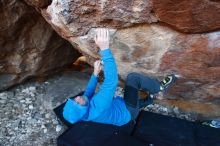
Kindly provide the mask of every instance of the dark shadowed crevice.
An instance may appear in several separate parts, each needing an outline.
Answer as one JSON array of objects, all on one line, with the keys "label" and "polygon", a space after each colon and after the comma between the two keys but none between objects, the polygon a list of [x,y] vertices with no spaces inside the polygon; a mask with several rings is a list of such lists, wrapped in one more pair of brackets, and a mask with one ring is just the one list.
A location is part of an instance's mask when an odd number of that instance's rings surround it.
[{"label": "dark shadowed crevice", "polygon": [[35,1],[31,0],[24,0],[28,5],[33,6],[39,8],[45,8],[51,4],[52,2],[52,0],[33,0]]}]

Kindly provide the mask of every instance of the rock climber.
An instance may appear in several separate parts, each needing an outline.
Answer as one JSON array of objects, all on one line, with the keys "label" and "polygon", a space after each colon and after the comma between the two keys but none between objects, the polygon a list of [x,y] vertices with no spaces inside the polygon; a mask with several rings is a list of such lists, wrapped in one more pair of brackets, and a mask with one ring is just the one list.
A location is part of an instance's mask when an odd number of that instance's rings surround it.
[{"label": "rock climber", "polygon": [[[96,44],[100,49],[100,53],[104,66],[104,80],[98,92],[96,94],[95,92],[98,80],[99,74],[101,70],[101,61],[96,61],[94,64],[94,71],[89,81],[85,91],[82,96],[78,96],[73,99],[68,99],[63,109],[63,116],[69,123],[73,124],[79,121],[91,121],[100,123],[111,124],[115,125],[120,126],[124,125],[130,121],[136,119],[141,108],[152,102],[152,96],[158,93],[166,90],[175,82],[176,78],[173,74],[167,76],[160,82],[157,80],[143,75],[138,73],[132,73],[128,74],[124,90],[124,98],[118,96],[114,98],[114,94],[118,83],[118,77],[116,63],[112,53],[109,47],[109,33],[108,29],[102,28],[98,28],[95,35],[94,39]],[[139,99],[138,92],[140,90],[148,92],[150,96],[145,100]]]}]

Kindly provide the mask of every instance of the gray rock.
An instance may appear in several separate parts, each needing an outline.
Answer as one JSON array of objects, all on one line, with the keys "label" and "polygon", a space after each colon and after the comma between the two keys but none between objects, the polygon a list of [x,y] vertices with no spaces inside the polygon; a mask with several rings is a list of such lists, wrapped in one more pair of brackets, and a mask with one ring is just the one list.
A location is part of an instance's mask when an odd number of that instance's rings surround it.
[{"label": "gray rock", "polygon": [[59,125],[57,125],[56,128],[56,132],[57,132],[61,131],[62,127]]},{"label": "gray rock", "polygon": [[34,109],[34,106],[33,105],[29,105],[28,107],[30,110]]},{"label": "gray rock", "polygon": [[1,101],[0,99],[0,104],[5,104],[6,102],[6,100],[2,99]]},{"label": "gray rock", "polygon": [[46,113],[45,116],[46,119],[49,119],[51,115],[49,114],[51,113]]},{"label": "gray rock", "polygon": [[33,116],[35,116],[33,118],[38,120],[42,118],[42,115],[40,113],[36,112]]},{"label": "gray rock", "polygon": [[16,103],[12,106],[15,108],[19,108],[20,107],[18,103]]},{"label": "gray rock", "polygon": [[36,119],[32,119],[28,122],[33,125],[37,123],[37,120]]},{"label": "gray rock", "polygon": [[42,132],[47,133],[47,129],[46,128],[42,130],[44,131]]},{"label": "gray rock", "polygon": [[58,121],[54,119],[52,119],[53,124],[56,125],[58,124]]},{"label": "gray rock", "polygon": [[4,137],[7,130],[5,127],[1,127],[0,134],[0,139]]},{"label": "gray rock", "polygon": [[24,99],[24,96],[23,95],[19,95],[16,97],[19,101],[20,100]]},{"label": "gray rock", "polygon": [[0,93],[0,99],[6,100],[7,99],[7,95],[4,91],[3,93]]},{"label": "gray rock", "polygon": [[26,100],[25,103],[27,104],[31,104],[33,102],[30,100]]},{"label": "gray rock", "polygon": [[42,130],[43,129],[46,128],[45,125],[41,125]]},{"label": "gray rock", "polygon": [[25,103],[25,100],[20,100],[20,103]]},{"label": "gray rock", "polygon": [[179,108],[178,107],[174,107],[173,111],[174,111],[175,114],[179,114],[180,112],[179,113]]}]

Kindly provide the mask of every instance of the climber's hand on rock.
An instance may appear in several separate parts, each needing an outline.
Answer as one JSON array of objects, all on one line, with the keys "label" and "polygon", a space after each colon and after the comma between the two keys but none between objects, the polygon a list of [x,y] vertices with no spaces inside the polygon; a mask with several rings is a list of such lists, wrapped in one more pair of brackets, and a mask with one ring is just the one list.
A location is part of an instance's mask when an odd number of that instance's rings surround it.
[{"label": "climber's hand on rock", "polygon": [[98,60],[94,62],[94,73],[92,73],[96,76],[98,76],[101,70],[101,62],[102,61]]},{"label": "climber's hand on rock", "polygon": [[96,30],[96,34],[94,39],[95,41],[95,42],[100,49],[100,50],[104,50],[109,48],[109,33],[108,29],[103,28],[99,28]]}]

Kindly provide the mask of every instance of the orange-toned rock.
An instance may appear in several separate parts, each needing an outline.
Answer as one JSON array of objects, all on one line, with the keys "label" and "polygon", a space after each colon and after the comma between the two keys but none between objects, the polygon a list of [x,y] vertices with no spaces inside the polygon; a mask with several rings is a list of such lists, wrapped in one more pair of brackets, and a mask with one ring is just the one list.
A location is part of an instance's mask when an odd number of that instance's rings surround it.
[{"label": "orange-toned rock", "polygon": [[60,0],[56,1],[54,0],[48,7],[45,11],[45,9],[42,10],[44,16],[49,23],[54,26],[55,30],[63,32],[62,36],[67,37],[78,36],[85,35],[91,28],[102,27],[107,27],[122,28],[131,26],[135,24],[148,23],[157,22],[157,19],[155,19],[154,15],[151,15],[151,11],[152,7],[151,1],[141,0],[128,0],[130,1],[122,0],[84,0],[82,1],[78,0],[74,0],[69,2]]},{"label": "orange-toned rock", "polygon": [[[76,0],[68,2],[68,1],[55,0],[48,6],[47,10],[43,9],[43,14],[48,22],[53,25],[56,30],[62,32],[62,37],[68,37],[84,35],[92,28],[99,27],[108,27],[115,28],[119,29],[145,23],[145,24],[149,24],[157,22],[162,22],[168,24],[172,27],[183,32],[192,33],[207,32],[215,30],[220,29],[220,5],[219,1],[193,0],[194,1],[188,0],[177,1],[175,0],[133,0],[129,1],[117,0],[97,0],[99,1],[92,0],[88,0],[80,1]],[[36,0],[25,0],[35,4]],[[38,2],[44,2],[46,1],[38,0]],[[35,6],[39,8],[36,4]],[[56,27],[57,25],[59,29]]]},{"label": "orange-toned rock", "polygon": [[153,10],[155,13],[159,21],[166,23],[183,32],[192,33],[206,32],[215,30],[220,29],[220,1],[216,0],[152,0],[153,6]]},{"label": "orange-toned rock", "polygon": [[[164,97],[195,103],[220,104],[220,58],[220,32],[216,30],[220,29],[219,1],[214,0],[206,1],[192,0],[194,1],[186,0],[181,1],[167,0],[132,0],[128,1],[122,0],[75,0],[69,1],[55,0],[46,8],[40,10],[46,20],[54,29],[61,36],[70,42],[78,50],[87,57],[87,61],[92,64],[94,60],[99,58],[98,51],[93,40],[95,28],[100,27],[108,27],[112,36],[111,47],[117,62],[118,72],[123,80],[129,72],[138,72],[161,79],[166,74],[175,73],[181,77],[175,85]],[[154,24],[156,22],[164,22]],[[188,34],[180,33],[187,32]]]},{"label": "orange-toned rock", "polygon": [[36,76],[44,76],[52,73],[71,63],[79,56],[78,52],[74,50],[70,44],[66,41],[60,38],[50,26],[36,10],[29,6],[25,3],[19,0],[4,0],[0,2],[0,19],[1,17],[0,26],[0,89],[4,89],[21,82],[31,77]]},{"label": "orange-toned rock", "polygon": [[[220,52],[220,32],[216,32],[204,34],[196,34],[190,35],[177,32],[167,27],[156,25],[144,25],[116,31],[113,28],[110,32],[113,38],[111,41],[111,47],[117,62],[118,72],[122,79],[125,79],[128,73],[133,72],[138,72],[161,79],[166,74],[174,73],[180,76],[178,81],[170,91],[163,96],[167,98],[190,101],[195,103],[220,104],[220,58],[219,60]],[[87,35],[79,37],[71,38],[68,40],[77,44],[89,57],[94,59],[99,57],[97,52],[94,48],[94,43],[92,39],[94,35],[94,29],[92,29]]]},{"label": "orange-toned rock", "polygon": [[193,100],[199,102],[216,103],[220,104],[219,100],[220,94],[220,57],[219,59],[220,53],[220,32],[212,32],[214,33],[209,33],[205,35],[185,35],[187,36],[179,35],[177,36],[174,41],[177,44],[181,44],[178,46],[176,45],[171,48],[171,50],[166,52],[163,57],[161,63],[161,71],[165,71],[169,70],[171,71],[178,72],[182,77],[175,88],[175,89],[172,93],[176,95],[178,94],[179,98],[188,99]]},{"label": "orange-toned rock", "polygon": [[167,107],[178,107],[181,113],[189,113],[195,118],[193,119],[200,120],[217,119],[220,117],[220,104],[216,104],[202,103],[197,103],[181,100],[157,100],[156,103]]}]

